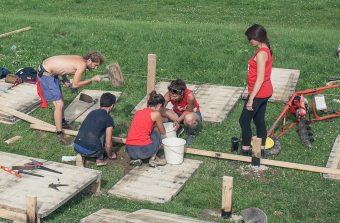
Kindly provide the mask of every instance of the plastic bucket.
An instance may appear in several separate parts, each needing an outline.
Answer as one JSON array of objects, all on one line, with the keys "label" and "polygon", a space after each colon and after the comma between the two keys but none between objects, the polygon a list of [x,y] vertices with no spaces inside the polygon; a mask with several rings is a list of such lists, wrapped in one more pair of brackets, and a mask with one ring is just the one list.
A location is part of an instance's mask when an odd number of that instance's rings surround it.
[{"label": "plastic bucket", "polygon": [[184,139],[171,137],[172,138],[166,138],[162,140],[163,145],[164,143],[164,148],[165,158],[167,162],[168,163],[177,165],[182,163],[184,158],[184,146],[186,142]]},{"label": "plastic bucket", "polygon": [[168,138],[173,137],[177,137],[175,128],[173,122],[166,122],[168,123],[163,123],[164,126],[166,131],[166,137]]}]

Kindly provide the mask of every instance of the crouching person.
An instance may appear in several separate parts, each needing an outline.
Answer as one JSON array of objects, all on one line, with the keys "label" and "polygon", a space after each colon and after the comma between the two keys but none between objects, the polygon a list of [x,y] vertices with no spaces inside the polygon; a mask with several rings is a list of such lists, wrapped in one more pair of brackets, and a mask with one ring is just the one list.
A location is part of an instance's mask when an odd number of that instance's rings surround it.
[{"label": "crouching person", "polygon": [[165,159],[161,159],[158,157],[156,155],[161,145],[161,135],[165,135],[165,129],[163,124],[162,119],[161,113],[164,108],[164,104],[165,102],[164,98],[161,94],[157,94],[156,91],[152,91],[149,95],[149,98],[147,104],[147,108],[142,109],[136,112],[131,123],[126,141],[126,148],[129,156],[131,160],[129,165],[135,166],[139,166],[142,164],[142,160],[149,159],[149,166],[154,167],[159,166],[167,164],[166,163]]},{"label": "crouching person", "polygon": [[95,157],[97,166],[103,166],[107,164],[106,160],[104,160],[104,152],[109,159],[117,159],[117,154],[112,152],[112,132],[114,127],[114,123],[113,118],[109,115],[116,101],[116,97],[110,93],[103,93],[100,99],[100,108],[90,112],[83,122],[81,126],[77,136],[74,142],[74,148],[77,153],[84,157]]}]

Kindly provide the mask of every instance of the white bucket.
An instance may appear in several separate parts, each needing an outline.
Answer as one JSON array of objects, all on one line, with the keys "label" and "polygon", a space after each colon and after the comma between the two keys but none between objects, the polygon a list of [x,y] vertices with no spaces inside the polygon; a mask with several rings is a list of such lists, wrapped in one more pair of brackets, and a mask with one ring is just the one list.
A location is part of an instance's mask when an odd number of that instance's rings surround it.
[{"label": "white bucket", "polygon": [[173,137],[177,137],[175,128],[173,122],[165,122],[167,123],[163,123],[166,133],[166,137],[168,138]]},{"label": "white bucket", "polygon": [[164,143],[164,148],[165,158],[167,162],[168,163],[177,165],[182,163],[184,158],[184,146],[186,142],[184,139],[171,137],[172,138],[166,138],[162,140],[163,145]]}]

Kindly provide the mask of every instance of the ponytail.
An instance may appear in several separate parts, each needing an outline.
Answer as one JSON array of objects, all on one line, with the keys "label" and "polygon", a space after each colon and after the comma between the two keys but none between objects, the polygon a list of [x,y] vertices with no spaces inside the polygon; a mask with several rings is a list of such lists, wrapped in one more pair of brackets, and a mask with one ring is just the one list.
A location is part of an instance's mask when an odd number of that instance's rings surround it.
[{"label": "ponytail", "polygon": [[147,100],[147,106],[149,107],[153,106],[157,106],[158,104],[162,104],[160,105],[164,106],[165,100],[163,96],[164,95],[158,94],[154,89],[151,93],[150,91],[148,102]]}]

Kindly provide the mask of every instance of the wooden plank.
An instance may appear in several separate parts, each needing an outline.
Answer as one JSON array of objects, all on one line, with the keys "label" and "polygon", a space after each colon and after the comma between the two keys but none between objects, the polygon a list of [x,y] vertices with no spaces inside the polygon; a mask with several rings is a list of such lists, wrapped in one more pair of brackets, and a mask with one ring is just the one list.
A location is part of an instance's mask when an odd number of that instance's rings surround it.
[{"label": "wooden plank", "polygon": [[80,223],[125,223],[127,222],[125,216],[130,213],[128,212],[120,211],[108,209],[102,209],[98,211],[82,219],[81,219]]},{"label": "wooden plank", "polygon": [[[56,131],[56,127],[52,125],[53,126],[48,126],[40,124],[32,124],[31,123],[30,128],[38,130],[46,131],[50,132],[54,132]],[[73,130],[63,129],[63,130],[66,135],[77,136],[78,132]],[[124,143],[125,145],[126,140],[125,138],[117,137],[112,137],[113,142]]]},{"label": "wooden plank", "polygon": [[111,188],[108,192],[109,194],[130,199],[139,200],[144,200],[156,203],[164,203],[171,200],[181,190],[185,183],[195,172],[202,162],[195,160],[185,159],[182,165],[168,165],[155,168],[151,168],[145,165],[133,169]]},{"label": "wooden plank", "polygon": [[[340,170],[336,169],[321,167],[309,165],[295,163],[280,161],[265,159],[261,159],[261,164],[292,169],[302,170],[306,171],[331,174],[340,175]],[[190,148],[186,148],[185,151],[186,153],[196,155],[211,157],[223,159],[227,159],[246,162],[251,162],[251,157],[242,156],[238,155],[231,154],[218,152],[202,150]]]},{"label": "wooden plank", "polygon": [[[113,93],[116,97],[117,101],[121,94],[121,92],[113,91],[91,90],[82,90],[70,104],[66,108],[64,113],[66,121],[70,123],[74,122],[79,122],[79,123],[83,122],[87,115],[92,111],[100,108],[100,98],[103,93],[108,92]],[[94,101],[96,98],[99,102],[95,104],[94,104],[83,102],[79,100],[80,94],[83,93],[92,97]]]},{"label": "wooden plank", "polygon": [[156,54],[148,54],[148,64],[147,81],[147,95],[152,91],[155,89],[155,85],[156,71]]},{"label": "wooden plank", "polygon": [[[335,169],[340,170],[340,135],[338,135],[334,143],[329,157],[327,163],[326,167]],[[324,174],[323,177],[326,178],[336,180],[336,181],[340,181],[340,175],[326,174]]]},{"label": "wooden plank", "polygon": [[22,209],[15,208],[0,204],[0,218],[8,219],[11,220],[21,222],[26,222],[26,218],[27,218],[26,214],[26,210]]},{"label": "wooden plank", "polygon": [[33,28],[30,26],[27,27],[19,29],[9,32],[1,34],[0,37],[1,38],[7,37],[14,34],[27,31],[31,30]]},{"label": "wooden plank", "polygon": [[189,217],[187,217],[175,214],[167,213],[159,211],[153,210],[144,209],[140,209],[140,210],[134,212],[127,215],[126,216],[127,222],[130,223],[143,223],[141,222],[148,223],[198,223],[205,223],[208,221],[204,221]]},{"label": "wooden plank", "polygon": [[[37,204],[38,209],[37,214],[38,218],[43,218],[47,216],[81,191],[92,184],[94,182],[96,182],[101,175],[100,171],[84,168],[80,168],[75,166],[49,161],[4,152],[0,152],[1,162],[3,166],[11,166],[22,165],[34,159],[38,161],[43,162],[45,166],[51,169],[60,171],[62,174],[55,173],[38,169],[31,172],[45,176],[43,178],[29,175],[21,174],[22,178],[18,178],[4,171],[0,171],[0,207],[10,207],[15,213],[15,210],[26,210],[26,204],[25,199],[28,194],[32,194],[36,195],[38,199]],[[59,187],[59,191],[53,189],[48,186],[52,183],[57,183],[66,184],[69,186]]]}]

